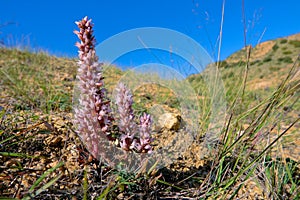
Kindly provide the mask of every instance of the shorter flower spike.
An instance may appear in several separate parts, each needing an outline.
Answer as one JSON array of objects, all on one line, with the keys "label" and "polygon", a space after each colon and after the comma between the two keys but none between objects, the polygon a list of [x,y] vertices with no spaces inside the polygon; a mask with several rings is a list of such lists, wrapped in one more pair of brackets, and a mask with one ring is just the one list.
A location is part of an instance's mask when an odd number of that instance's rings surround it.
[{"label": "shorter flower spike", "polygon": [[120,82],[117,87],[116,103],[118,108],[118,126],[120,131],[129,136],[134,137],[137,131],[137,126],[135,122],[134,121],[134,115],[132,107],[133,101],[133,97],[129,89],[124,84]]},{"label": "shorter flower spike", "polygon": [[[150,135],[151,135],[151,128],[152,120],[150,115],[145,113],[141,116],[140,121],[139,127],[134,121],[135,116],[134,116],[132,107],[133,99],[132,95],[130,91],[123,83],[119,83],[117,87],[116,102],[118,109],[118,122],[119,120],[118,127],[121,132],[120,143],[121,148],[128,151],[133,150],[140,153],[143,152],[152,153],[152,148],[151,143],[153,140]],[[138,130],[140,133],[140,137],[136,137]]]},{"label": "shorter flower spike", "polygon": [[145,152],[151,153],[152,151],[151,141],[152,142],[153,142],[153,138],[151,136],[151,130],[152,120],[150,115],[145,113],[140,117],[140,124],[139,128],[140,132],[140,151]]}]

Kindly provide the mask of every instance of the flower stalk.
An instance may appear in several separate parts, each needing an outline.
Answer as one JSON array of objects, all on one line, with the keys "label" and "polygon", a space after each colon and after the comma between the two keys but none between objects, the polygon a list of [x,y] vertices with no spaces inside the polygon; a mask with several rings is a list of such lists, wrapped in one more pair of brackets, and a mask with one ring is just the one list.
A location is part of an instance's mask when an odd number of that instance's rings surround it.
[{"label": "flower stalk", "polygon": [[[96,159],[100,154],[101,147],[99,147],[100,141],[105,138],[111,141],[120,141],[118,145],[124,150],[128,151],[145,152],[151,153],[152,149],[150,144],[152,140],[150,136],[151,132],[151,119],[150,115],[144,114],[140,120],[140,125],[136,125],[134,113],[132,107],[133,101],[133,97],[129,89],[122,83],[118,85],[117,90],[116,103],[118,107],[117,113],[118,127],[118,134],[113,136],[112,131],[112,127],[115,120],[110,104],[111,102],[107,96],[107,91],[105,88],[103,73],[101,64],[99,64],[95,49],[95,39],[93,35],[93,23],[92,25],[91,20],[86,17],[76,23],[80,31],[74,31],[80,41],[80,42],[75,43],[79,50],[78,72],[77,74],[79,94],[78,105],[74,110],[75,124],[78,125],[77,130],[82,141],[86,144],[87,148]],[[140,137],[136,136],[140,131]]]}]

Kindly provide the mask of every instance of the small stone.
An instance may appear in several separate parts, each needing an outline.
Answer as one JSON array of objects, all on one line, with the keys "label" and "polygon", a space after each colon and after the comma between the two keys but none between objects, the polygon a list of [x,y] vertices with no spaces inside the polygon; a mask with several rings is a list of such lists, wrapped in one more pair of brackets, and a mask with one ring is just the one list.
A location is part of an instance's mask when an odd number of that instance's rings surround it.
[{"label": "small stone", "polygon": [[163,128],[168,130],[172,130],[176,131],[180,129],[181,120],[181,116],[179,114],[169,113],[164,113],[159,117],[158,122],[162,129]]},{"label": "small stone", "polygon": [[121,193],[117,196],[117,199],[124,199],[124,195],[125,194]]}]

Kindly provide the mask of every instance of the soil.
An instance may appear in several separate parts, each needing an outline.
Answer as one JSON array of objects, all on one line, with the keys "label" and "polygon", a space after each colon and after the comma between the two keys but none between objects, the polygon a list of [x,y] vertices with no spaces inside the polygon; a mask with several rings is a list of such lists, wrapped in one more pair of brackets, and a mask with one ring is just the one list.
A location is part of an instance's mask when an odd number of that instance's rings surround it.
[{"label": "soil", "polygon": [[[114,185],[116,180],[120,178],[120,175],[116,175],[113,169],[96,161],[86,150],[77,136],[72,129],[72,114],[68,113],[54,113],[47,115],[37,112],[32,115],[32,111],[21,111],[17,113],[7,105],[2,102],[1,109],[7,113],[0,123],[4,131],[0,132],[1,141],[0,152],[11,152],[11,155],[0,154],[0,192],[1,196],[17,198],[22,198],[30,195],[36,197],[33,199],[82,199],[84,192],[83,186],[85,181],[87,181],[89,194],[92,199],[102,193],[108,185]],[[174,163],[153,174],[153,178],[150,179],[151,183],[147,182],[149,189],[140,188],[139,198],[136,196],[132,199],[138,199],[147,195],[151,199],[156,199],[157,195],[164,199],[177,198],[185,196],[184,192],[167,192],[164,186],[158,185],[156,181],[162,179],[170,183],[177,183],[179,179],[183,182],[177,185],[181,187],[196,191],[200,185],[193,181],[182,181],[191,176],[198,177],[204,177],[209,173],[211,164],[209,157],[213,156],[213,151],[209,151],[202,145],[195,142],[180,156],[176,159]],[[250,180],[241,189],[238,196],[241,199],[264,199],[264,192],[254,181]],[[299,161],[300,155],[299,140],[294,140],[289,147],[284,147],[282,150],[288,154],[285,155]],[[57,165],[61,165],[55,170],[46,175],[44,179],[35,187],[41,190],[41,194],[35,195],[30,189],[44,173]],[[165,143],[173,142],[174,131],[162,131],[160,136]],[[122,188],[118,188],[118,195],[113,198],[118,199],[124,199],[131,196],[123,191]],[[40,189],[57,176],[58,180],[46,189]],[[23,155],[15,155],[12,153],[19,153]],[[167,145],[160,142],[160,146]]]}]

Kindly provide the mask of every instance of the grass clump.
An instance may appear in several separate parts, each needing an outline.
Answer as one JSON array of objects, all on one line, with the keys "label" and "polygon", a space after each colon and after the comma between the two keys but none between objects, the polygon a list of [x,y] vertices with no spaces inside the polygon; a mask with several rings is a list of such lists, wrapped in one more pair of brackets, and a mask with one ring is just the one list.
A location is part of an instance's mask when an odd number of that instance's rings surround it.
[{"label": "grass clump", "polygon": [[276,43],[272,48],[273,51],[276,51],[279,47]]},{"label": "grass clump", "polygon": [[279,58],[278,57],[278,62],[291,63],[293,63],[293,61],[291,57],[287,56]]},{"label": "grass clump", "polygon": [[292,54],[292,51],[287,50],[289,51],[284,51],[283,54],[286,55]]},{"label": "grass clump", "polygon": [[[67,59],[52,57],[43,53],[37,53],[33,54],[28,51],[21,51],[17,49],[8,49],[0,48],[0,59],[5,62],[1,63],[0,75],[4,91],[20,103],[15,104],[16,109],[25,109],[38,108],[45,112],[49,112],[53,110],[68,111],[72,110],[72,98],[69,97],[72,89],[72,83],[73,77],[70,75],[75,66],[75,62]],[[54,75],[58,70],[60,74]]]},{"label": "grass clump", "polygon": [[263,62],[266,62],[264,63],[272,61],[272,58],[271,57],[267,57],[263,59]]},{"label": "grass clump", "polygon": [[281,39],[280,42],[280,44],[284,44],[288,42],[288,40],[286,39]]}]

